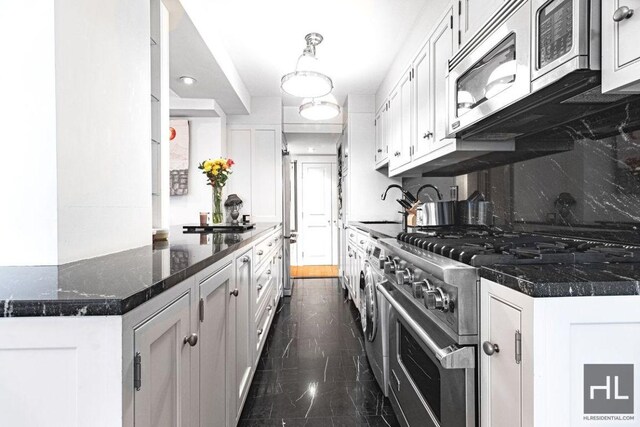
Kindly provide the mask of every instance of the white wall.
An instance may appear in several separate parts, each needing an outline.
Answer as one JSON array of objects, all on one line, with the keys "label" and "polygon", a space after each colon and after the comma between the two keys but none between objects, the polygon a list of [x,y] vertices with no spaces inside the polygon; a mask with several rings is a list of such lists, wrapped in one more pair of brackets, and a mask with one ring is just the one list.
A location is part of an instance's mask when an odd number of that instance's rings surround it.
[{"label": "white wall", "polygon": [[282,101],[281,97],[251,97],[251,114],[247,115],[227,115],[227,124],[232,125],[238,124],[259,125],[282,125]]},{"label": "white wall", "polygon": [[150,86],[149,2],[85,0],[55,0],[57,142],[59,263],[111,253],[151,243],[151,217]]},{"label": "white wall", "polygon": [[5,64],[0,71],[3,83],[3,116],[6,143],[0,147],[1,176],[6,185],[0,223],[3,246],[0,250],[0,265],[26,265],[59,264],[150,244],[151,238],[149,2],[108,1],[38,0],[34,2],[1,2],[0,7],[0,37]]},{"label": "white wall", "polygon": [[0,48],[3,58],[3,64],[0,68],[0,79],[3,83],[0,117],[3,135],[0,145],[0,180],[4,184],[0,204],[0,265],[53,264],[57,263],[57,186],[55,97],[54,14],[53,2],[49,0],[36,0],[31,2],[11,1],[0,1]]},{"label": "white wall", "polygon": [[222,118],[195,118],[189,120],[190,128],[189,167],[189,183],[188,194],[183,196],[171,196],[170,201],[170,225],[195,224],[199,222],[199,211],[212,212],[212,191],[210,186],[206,185],[207,179],[198,168],[198,164],[208,158],[223,157]]}]

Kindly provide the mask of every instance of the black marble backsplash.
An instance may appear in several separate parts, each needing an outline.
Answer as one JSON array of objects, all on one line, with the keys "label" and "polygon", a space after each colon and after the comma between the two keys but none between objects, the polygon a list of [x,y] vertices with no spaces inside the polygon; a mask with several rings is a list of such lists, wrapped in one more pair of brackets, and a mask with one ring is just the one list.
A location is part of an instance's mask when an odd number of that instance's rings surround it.
[{"label": "black marble backsplash", "polygon": [[587,238],[597,230],[597,234],[608,233],[604,239],[632,243],[640,243],[640,130],[630,132],[625,130],[615,136],[598,140],[589,139],[587,134],[574,133],[574,150],[538,158],[453,178],[413,178],[403,180],[403,184],[412,192],[425,183],[435,183],[445,196],[450,185],[460,185],[461,195],[470,194],[477,189],[494,202],[496,224],[516,227],[531,231],[540,228],[550,231]]}]

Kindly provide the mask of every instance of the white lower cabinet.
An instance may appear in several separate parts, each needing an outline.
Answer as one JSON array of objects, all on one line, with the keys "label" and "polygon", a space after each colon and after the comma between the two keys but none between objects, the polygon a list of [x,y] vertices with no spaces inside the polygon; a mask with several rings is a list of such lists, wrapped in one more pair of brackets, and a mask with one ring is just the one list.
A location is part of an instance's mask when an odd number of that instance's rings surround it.
[{"label": "white lower cabinet", "polygon": [[[569,426],[575,427],[625,425],[637,425],[637,421],[597,421],[598,417],[613,415],[603,413],[603,408],[613,403],[606,393],[606,375],[619,375],[618,369],[629,369],[640,364],[640,331],[640,295],[623,296],[532,297],[492,281],[481,279],[480,290],[480,346],[478,353],[480,372],[480,427],[530,427]],[[630,378],[621,378],[620,390],[628,390]],[[600,390],[590,399],[589,384]],[[615,381],[611,379],[610,397],[615,396]],[[598,401],[595,409],[586,407],[592,399]],[[640,400],[636,394],[634,403],[636,408]],[[636,385],[640,376],[634,373]],[[615,371],[605,371],[611,366]],[[620,412],[621,417],[630,415]],[[588,375],[593,382],[588,384]]]},{"label": "white lower cabinet", "polygon": [[200,291],[199,319],[200,323],[200,362],[199,377],[200,427],[227,427],[229,419],[234,419],[235,411],[227,411],[227,408],[236,408],[235,399],[232,405],[229,404],[232,396],[227,401],[228,385],[227,373],[232,371],[235,363],[235,345],[229,345],[228,341],[236,342],[228,332],[228,316],[233,313],[229,310],[230,300],[235,297],[230,293],[235,289],[234,274],[234,267],[231,263],[201,283],[199,287]]},{"label": "white lower cabinet", "polygon": [[192,340],[190,325],[191,301],[189,292],[156,314],[134,331],[134,364],[136,372],[134,376],[134,414],[136,427],[191,426],[191,414],[189,407],[191,400],[191,353],[194,349],[186,340]]},{"label": "white lower cabinet", "polygon": [[523,328],[523,310],[525,317],[532,308],[532,303],[527,304],[526,298],[520,298],[516,295],[512,295],[508,298],[501,294],[501,288],[491,288],[482,293],[481,304],[482,321],[481,332],[481,347],[479,351],[481,362],[481,388],[482,426],[501,427],[515,427],[531,424],[523,423],[523,382],[522,339],[524,333],[526,341],[530,339],[532,330]]}]

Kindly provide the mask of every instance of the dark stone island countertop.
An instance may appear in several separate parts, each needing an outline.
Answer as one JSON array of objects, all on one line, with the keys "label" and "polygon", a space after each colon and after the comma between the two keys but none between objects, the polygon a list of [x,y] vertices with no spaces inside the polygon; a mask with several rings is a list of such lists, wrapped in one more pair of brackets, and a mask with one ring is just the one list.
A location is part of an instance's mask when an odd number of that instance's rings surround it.
[{"label": "dark stone island countertop", "polygon": [[640,264],[632,263],[594,263],[573,265],[565,264],[527,265],[516,266],[512,265],[496,265],[480,268],[481,277],[505,286],[533,297],[561,297],[594,296],[640,295]]},{"label": "dark stone island countertop", "polygon": [[0,317],[108,315],[121,315],[130,311],[161,293],[252,242],[277,227],[280,223],[263,223],[244,233],[183,234],[181,226],[172,228],[169,241],[130,250],[56,266],[0,267]]}]

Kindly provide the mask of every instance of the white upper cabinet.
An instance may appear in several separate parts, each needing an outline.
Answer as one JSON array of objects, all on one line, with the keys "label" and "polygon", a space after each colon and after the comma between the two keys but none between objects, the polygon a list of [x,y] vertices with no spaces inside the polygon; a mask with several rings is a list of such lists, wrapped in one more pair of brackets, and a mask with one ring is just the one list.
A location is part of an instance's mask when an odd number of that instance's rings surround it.
[{"label": "white upper cabinet", "polygon": [[640,0],[603,0],[602,5],[602,91],[608,93],[640,93],[640,43],[637,42],[637,38],[640,33]]},{"label": "white upper cabinet", "polygon": [[415,113],[415,139],[413,152],[414,158],[418,158],[429,152],[434,133],[433,131],[432,102],[431,92],[432,88],[430,65],[430,58],[429,51],[430,45],[428,42],[418,55],[413,64],[414,105]]},{"label": "white upper cabinet", "polygon": [[449,14],[439,23],[429,41],[430,49],[430,66],[431,84],[430,109],[432,117],[432,130],[433,134],[430,138],[433,142],[435,148],[450,141],[446,139],[447,131],[447,112],[446,105],[448,105],[446,81],[446,77],[448,73],[448,62],[453,53],[453,48],[454,40],[452,27],[450,23],[453,12],[452,9]]},{"label": "white upper cabinet", "polygon": [[390,142],[390,148],[389,167],[390,171],[397,169],[407,164],[411,161],[412,138],[412,85],[411,73],[411,69],[404,73],[402,78],[390,96],[390,103],[392,134],[392,138]]},{"label": "white upper cabinet", "polygon": [[376,168],[379,168],[388,164],[388,140],[386,137],[387,128],[389,127],[387,121],[387,103],[386,101],[376,114],[375,121],[375,142],[376,140],[375,149],[376,151],[374,156],[375,160]]},{"label": "white upper cabinet", "polygon": [[455,44],[456,50],[466,43],[495,13],[505,2],[505,0],[460,0],[457,2],[458,20],[458,30]]}]

